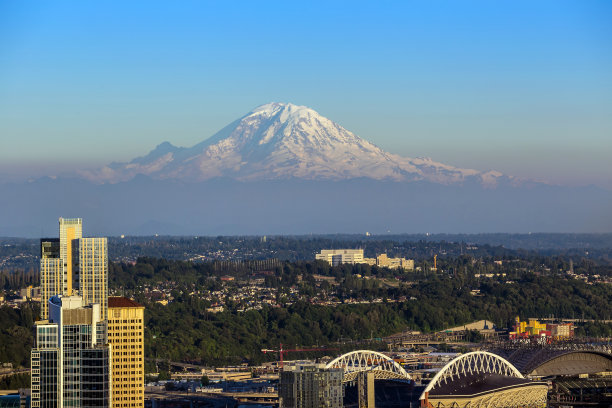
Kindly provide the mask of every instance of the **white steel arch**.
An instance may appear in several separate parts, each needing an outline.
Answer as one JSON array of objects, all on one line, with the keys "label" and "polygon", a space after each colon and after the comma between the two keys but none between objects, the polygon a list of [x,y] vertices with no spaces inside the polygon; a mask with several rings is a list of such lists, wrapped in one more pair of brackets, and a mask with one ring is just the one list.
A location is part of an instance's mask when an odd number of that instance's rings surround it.
[{"label": "white steel arch", "polygon": [[381,353],[369,350],[357,350],[345,354],[333,360],[327,364],[326,368],[342,368],[344,371],[343,381],[346,382],[354,381],[359,372],[368,371],[373,371],[376,379],[410,379],[410,376],[399,364],[389,357]]},{"label": "white steel arch", "polygon": [[438,385],[459,379],[468,375],[482,373],[495,374],[520,378],[525,378],[513,365],[501,356],[485,351],[477,351],[464,354],[457,357],[445,365],[433,378],[423,392],[420,398],[421,400],[425,399],[426,394],[437,387]]}]

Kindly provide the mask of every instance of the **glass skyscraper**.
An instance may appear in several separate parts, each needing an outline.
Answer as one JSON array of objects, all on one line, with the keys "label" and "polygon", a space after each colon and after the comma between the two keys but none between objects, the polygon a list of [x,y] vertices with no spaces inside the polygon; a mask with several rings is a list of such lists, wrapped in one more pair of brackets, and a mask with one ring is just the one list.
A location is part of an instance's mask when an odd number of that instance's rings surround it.
[{"label": "glass skyscraper", "polygon": [[31,407],[37,408],[88,407],[111,407],[111,349],[106,338],[106,322],[101,319],[101,309],[99,304],[84,305],[80,296],[65,296],[57,295],[49,300],[49,320],[35,322],[36,345],[31,354],[32,382]]},{"label": "glass skyscraper", "polygon": [[80,238],[78,242],[77,250],[74,256],[78,262],[75,262],[75,281],[78,282],[78,293],[83,299],[84,304],[89,304],[98,303],[101,307],[101,314],[102,320],[108,319],[108,267],[107,244],[107,238]]}]

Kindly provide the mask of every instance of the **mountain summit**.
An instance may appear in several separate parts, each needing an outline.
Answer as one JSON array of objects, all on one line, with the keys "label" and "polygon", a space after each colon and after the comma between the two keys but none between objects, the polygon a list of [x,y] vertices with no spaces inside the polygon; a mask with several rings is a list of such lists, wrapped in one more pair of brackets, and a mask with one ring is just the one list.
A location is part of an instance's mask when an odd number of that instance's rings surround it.
[{"label": "mountain summit", "polygon": [[242,181],[288,179],[325,180],[340,180],[356,178],[367,178],[379,180],[408,181],[424,180],[442,184],[458,183],[471,179],[488,186],[495,185],[502,174],[492,171],[485,173],[469,169],[461,169],[435,162],[427,158],[408,158],[388,153],[307,107],[281,103],[270,103],[258,107],[241,118],[230,124],[208,139],[190,148],[177,147],[167,142],[162,143],[147,155],[133,160],[128,163],[113,163],[98,170],[82,172],[83,177],[99,183],[113,183],[130,180],[140,173],[156,179],[176,179],[188,181],[201,181],[217,177],[227,177]]}]

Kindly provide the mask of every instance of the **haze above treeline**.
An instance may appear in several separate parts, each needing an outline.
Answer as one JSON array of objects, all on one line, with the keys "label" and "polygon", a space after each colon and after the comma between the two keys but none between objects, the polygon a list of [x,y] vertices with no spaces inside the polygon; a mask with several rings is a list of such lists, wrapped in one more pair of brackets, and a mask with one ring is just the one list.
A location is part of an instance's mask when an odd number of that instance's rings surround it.
[{"label": "haze above treeline", "polygon": [[[193,235],[204,233],[208,235],[321,234],[336,232],[375,234],[424,231],[433,233],[530,232],[612,232],[612,192],[601,188],[557,186],[494,171],[457,167],[426,158],[405,157],[383,150],[308,107],[284,103],[271,103],[260,106],[228,125],[212,137],[186,149],[164,142],[144,156],[67,176],[0,185],[0,236],[37,237],[55,228],[55,215],[77,214],[86,221],[84,230],[100,235]],[[46,211],[39,211],[42,202]]]},{"label": "haze above treeline", "polygon": [[[590,259],[606,265],[612,264],[612,234],[535,234],[418,234],[376,235],[372,236],[343,234],[288,236],[143,236],[109,237],[109,259],[114,262],[134,261],[140,257],[160,258],[203,262],[225,261],[236,262],[254,260],[277,259],[283,261],[306,261],[314,259],[314,255],[322,249],[363,248],[366,257],[374,257],[382,253],[393,256],[432,261],[434,253],[441,259],[464,255],[476,258],[493,258],[500,259],[521,256],[561,256],[569,260]],[[9,270],[20,269],[25,270],[36,269],[40,254],[39,239],[11,238],[0,238],[0,259],[3,259],[0,269]]]}]

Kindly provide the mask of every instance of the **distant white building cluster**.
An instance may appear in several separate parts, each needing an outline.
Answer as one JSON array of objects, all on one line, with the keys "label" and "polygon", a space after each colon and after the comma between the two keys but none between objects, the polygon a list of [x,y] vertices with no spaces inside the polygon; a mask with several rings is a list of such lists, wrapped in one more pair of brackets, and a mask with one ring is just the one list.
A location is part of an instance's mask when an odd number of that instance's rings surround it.
[{"label": "distant white building cluster", "polygon": [[315,260],[322,260],[326,261],[332,265],[332,266],[336,266],[342,264],[353,264],[364,263],[364,256],[363,249],[326,249],[315,255]]},{"label": "distant white building cluster", "polygon": [[386,267],[392,269],[402,268],[408,270],[414,270],[414,260],[410,259],[400,258],[389,258],[386,254],[382,254],[374,258],[364,258],[364,262],[370,265],[375,265],[381,267]]},{"label": "distant white building cluster", "polygon": [[374,265],[394,269],[401,268],[409,270],[414,270],[414,260],[402,258],[390,258],[385,254],[381,254],[374,258],[365,258],[363,249],[324,249],[315,255],[315,259],[327,261],[330,265],[335,266],[342,264],[363,264]]}]

